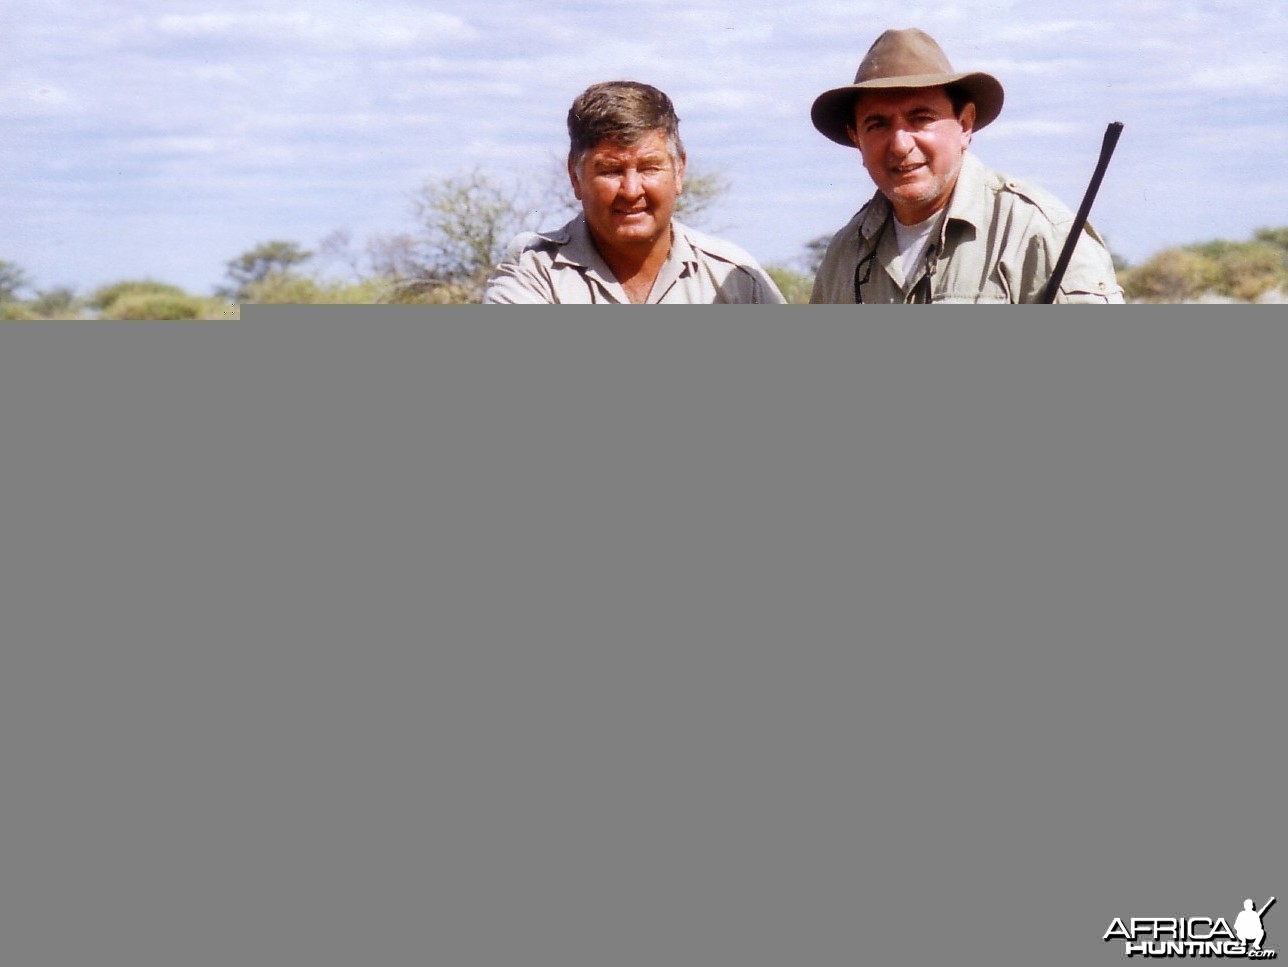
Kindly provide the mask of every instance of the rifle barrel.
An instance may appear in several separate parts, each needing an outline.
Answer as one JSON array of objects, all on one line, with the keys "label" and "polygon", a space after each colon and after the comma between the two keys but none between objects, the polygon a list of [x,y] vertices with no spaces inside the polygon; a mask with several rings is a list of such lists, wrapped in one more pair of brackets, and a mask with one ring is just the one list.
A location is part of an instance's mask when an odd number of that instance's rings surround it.
[{"label": "rifle barrel", "polygon": [[1109,124],[1104,135],[1099,160],[1074,221],[1069,235],[1057,261],[1054,271],[1039,301],[1040,305],[1054,303],[1059,287],[1085,225],[1091,208],[1123,128],[1123,123],[1115,121]]}]

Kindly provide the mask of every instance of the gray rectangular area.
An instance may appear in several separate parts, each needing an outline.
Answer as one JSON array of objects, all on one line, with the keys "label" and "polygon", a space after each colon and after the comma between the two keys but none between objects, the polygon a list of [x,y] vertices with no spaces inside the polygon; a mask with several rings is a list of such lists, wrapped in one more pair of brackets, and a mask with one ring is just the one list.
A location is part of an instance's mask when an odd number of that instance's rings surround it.
[{"label": "gray rectangular area", "polygon": [[[0,326],[0,958],[15,967],[432,965],[446,967],[829,967],[858,964],[1115,965],[1123,942],[1101,940],[1114,917],[1226,917],[1288,890],[1283,829],[1288,528],[1285,505],[1288,329],[1274,307],[957,310],[719,308],[673,310],[247,309],[241,323],[37,323]],[[1284,898],[1265,913],[1266,947],[1288,939]]]}]

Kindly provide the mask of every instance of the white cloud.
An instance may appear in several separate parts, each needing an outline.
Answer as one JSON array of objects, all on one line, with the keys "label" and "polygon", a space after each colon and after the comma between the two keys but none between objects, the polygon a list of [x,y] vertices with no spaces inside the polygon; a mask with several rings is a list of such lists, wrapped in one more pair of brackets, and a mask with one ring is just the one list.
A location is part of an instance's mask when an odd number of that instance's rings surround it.
[{"label": "white cloud", "polygon": [[738,112],[746,112],[762,100],[756,93],[744,89],[726,88],[717,88],[694,95],[689,95],[684,104],[685,111]]},{"label": "white cloud", "polygon": [[1101,25],[1094,20],[1057,20],[1046,22],[1023,22],[1004,26],[992,32],[992,40],[1004,46],[1015,46],[1030,45],[1040,42],[1070,38],[1076,40],[1080,37],[1094,36],[1100,32]]},{"label": "white cloud", "polygon": [[56,117],[67,113],[76,107],[76,99],[73,93],[61,85],[29,75],[14,79],[0,87],[0,117],[20,118],[45,117]]},{"label": "white cloud", "polygon": [[1036,119],[1011,121],[1004,118],[987,129],[987,137],[994,139],[1041,137],[1063,137],[1080,133],[1086,129],[1084,125],[1072,122]]},{"label": "white cloud", "polygon": [[1255,145],[1259,156],[1266,156],[1266,152],[1277,152],[1276,157],[1283,158],[1288,150],[1288,126],[1281,123],[1270,122],[1259,124],[1238,124],[1219,130],[1197,130],[1189,133],[1185,144],[1192,149],[1200,151],[1206,157],[1224,157],[1223,152],[1228,152],[1231,145]]},{"label": "white cloud", "polygon": [[341,7],[331,4],[331,9],[313,8],[309,11],[233,11],[166,14],[155,20],[155,30],[162,35],[184,38],[279,43],[287,40],[334,49],[352,49],[356,46],[393,49],[445,44],[473,40],[479,35],[465,20],[457,16],[414,9],[348,5]]},{"label": "white cloud", "polygon": [[979,64],[958,66],[958,70],[973,69],[985,70],[996,75],[1001,79],[1012,77],[1058,78],[1095,71],[1095,65],[1089,60],[1070,58],[1055,59],[1051,58],[1032,59],[998,58],[990,58]]},{"label": "white cloud", "polygon": [[1216,67],[1206,67],[1190,72],[1183,85],[1199,91],[1221,92],[1225,93],[1239,91],[1255,92],[1260,91],[1282,91],[1288,83],[1288,65],[1282,55],[1273,60],[1253,60],[1235,64],[1227,64]]},{"label": "white cloud", "polygon": [[210,64],[196,63],[189,68],[189,78],[193,81],[205,83],[213,83],[233,85],[244,83],[247,79],[247,71],[243,68],[229,64]]},{"label": "white cloud", "polygon": [[[244,33],[249,29],[278,28],[307,22],[307,17],[303,13],[259,15],[247,13],[219,12],[201,12],[199,13],[169,14],[159,17],[155,22],[155,29],[162,34],[190,37],[204,37]],[[138,22],[145,23],[145,18],[137,18]]]},{"label": "white cloud", "polygon": [[120,152],[125,154],[153,156],[160,154],[207,155],[228,152],[229,144],[227,138],[179,136],[136,137],[120,148]]}]

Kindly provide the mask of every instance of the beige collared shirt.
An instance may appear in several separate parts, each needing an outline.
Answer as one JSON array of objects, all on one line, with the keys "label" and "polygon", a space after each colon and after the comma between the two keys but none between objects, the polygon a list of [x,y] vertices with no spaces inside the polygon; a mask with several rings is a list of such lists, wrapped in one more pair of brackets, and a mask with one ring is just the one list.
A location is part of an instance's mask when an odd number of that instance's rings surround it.
[{"label": "beige collared shirt", "polygon": [[[537,233],[522,233],[514,239],[488,281],[484,304],[630,304],[630,298],[593,245],[582,214],[557,230]],[[782,305],[786,301],[773,281],[747,252],[732,244],[697,231],[672,220],[672,248],[650,292],[647,304],[761,303]]]},{"label": "beige collared shirt", "polygon": [[[810,302],[814,303],[1037,303],[1052,273],[1073,221],[1073,214],[1049,193],[992,171],[967,152],[945,217],[920,264],[907,279],[901,270],[890,203],[879,191],[832,240],[817,274]],[[1055,301],[1059,303],[1123,303],[1109,250],[1089,223],[1073,254]],[[856,276],[860,283],[861,300],[856,300]]]}]

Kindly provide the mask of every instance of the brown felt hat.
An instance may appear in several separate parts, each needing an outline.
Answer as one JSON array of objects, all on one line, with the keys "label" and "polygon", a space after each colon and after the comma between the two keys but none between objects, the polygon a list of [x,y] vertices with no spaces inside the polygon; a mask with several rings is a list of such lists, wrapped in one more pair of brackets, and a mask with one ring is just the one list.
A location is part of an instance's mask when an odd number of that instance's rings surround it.
[{"label": "brown felt hat", "polygon": [[955,85],[965,90],[976,106],[975,130],[983,128],[1000,114],[1004,98],[1002,84],[990,74],[979,72],[955,72],[940,46],[930,35],[916,28],[885,31],[870,48],[859,67],[852,84],[823,92],[813,103],[811,117],[816,128],[828,138],[847,147],[854,147],[847,132],[847,125],[853,125],[853,103],[862,91],[874,89],[904,89]]}]

